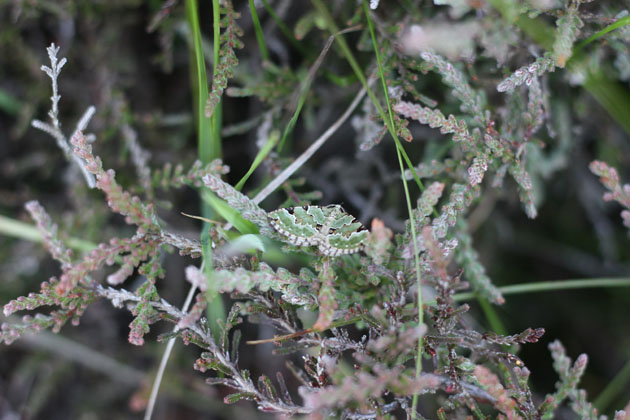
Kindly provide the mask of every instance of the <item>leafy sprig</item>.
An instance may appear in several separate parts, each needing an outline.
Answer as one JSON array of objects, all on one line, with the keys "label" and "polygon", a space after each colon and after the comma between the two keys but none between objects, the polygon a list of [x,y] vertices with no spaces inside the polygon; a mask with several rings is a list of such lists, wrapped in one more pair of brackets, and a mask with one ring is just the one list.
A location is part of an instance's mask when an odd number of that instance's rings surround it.
[{"label": "leafy sprig", "polygon": [[213,75],[213,80],[212,89],[206,102],[205,111],[206,117],[211,117],[214,112],[215,108],[220,101],[224,91],[227,87],[228,79],[234,77],[234,68],[239,64],[234,50],[243,47],[243,44],[238,37],[243,35],[242,29],[237,25],[236,21],[240,16],[239,12],[235,12],[231,0],[225,0],[221,8],[220,12],[223,16],[220,21],[224,31],[221,35],[220,42],[220,50],[219,54],[220,60]]}]

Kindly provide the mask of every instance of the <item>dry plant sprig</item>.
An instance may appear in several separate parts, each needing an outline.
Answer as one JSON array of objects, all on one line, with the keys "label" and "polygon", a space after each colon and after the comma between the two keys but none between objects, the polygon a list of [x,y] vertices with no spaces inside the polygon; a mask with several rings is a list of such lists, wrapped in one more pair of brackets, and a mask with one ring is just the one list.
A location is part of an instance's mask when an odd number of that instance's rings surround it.
[{"label": "dry plant sprig", "polygon": [[[407,231],[395,236],[381,220],[374,219],[363,253],[333,259],[312,254],[307,267],[291,271],[284,267],[272,268],[255,257],[245,258],[228,254],[220,242],[212,251],[213,271],[209,279],[202,268],[188,266],[185,279],[193,285],[182,310],[160,297],[159,279],[165,274],[159,260],[165,244],[177,247],[182,255],[200,256],[201,242],[165,231],[152,207],[153,189],[205,184],[269,237],[277,236],[259,203],[280,185],[298,184],[292,176],[350,115],[366,93],[361,89],[345,114],[252,200],[219,178],[227,169],[220,161],[204,167],[196,162],[188,172],[178,165],[152,175],[134,133],[123,128],[142,185],[124,189],[93,152],[83,131],[93,110],[84,117],[67,148],[105,194],[110,208],[138,227],[135,235],[125,239],[114,238],[83,257],[73,258],[51,220],[37,202],[26,205],[43,234],[45,246],[61,264],[61,275],[43,284],[40,291],[8,302],[5,313],[54,307],[50,314],[25,317],[22,325],[3,325],[0,341],[10,342],[25,333],[50,328],[57,332],[69,319],[75,324],[88,305],[100,297],[130,309],[135,317],[130,325],[129,342],[141,346],[152,324],[161,319],[174,323],[174,331],[161,336],[171,349],[177,337],[202,349],[194,368],[202,372],[213,372],[206,382],[231,388],[226,404],[249,399],[261,410],[287,417],[303,413],[313,419],[330,418],[362,419],[399,416],[418,417],[411,404],[413,393],[439,393],[438,418],[472,416],[484,418],[490,406],[509,419],[550,417],[564,398],[584,418],[597,418],[597,413],[577,385],[587,362],[583,355],[572,365],[558,343],[551,348],[560,379],[557,390],[540,407],[535,404],[528,383],[531,372],[518,357],[502,348],[538,342],[545,330],[531,327],[510,336],[471,330],[467,305],[458,305],[452,296],[472,284],[478,294],[498,304],[504,299],[487,277],[467,228],[466,213],[476,198],[487,191],[489,177],[498,186],[508,172],[516,181],[531,218],[535,213],[530,175],[531,149],[537,145],[534,136],[547,118],[545,79],[538,81],[540,68],[518,75],[524,79],[504,82],[506,105],[490,113],[481,87],[490,85],[473,61],[466,63],[473,85],[458,64],[431,53],[422,54],[423,64],[408,66],[405,85],[396,84],[394,73],[397,52],[393,47],[384,69],[396,112],[451,135],[454,142],[443,145],[435,160],[421,163],[418,171],[423,178],[431,178],[412,212],[416,230],[423,234],[413,242]],[[239,365],[240,322],[246,314],[251,322],[265,322],[286,335],[276,342],[275,355],[298,353],[302,364],[289,366],[301,387],[293,393],[282,375],[254,377]],[[233,50],[240,45],[232,4],[224,3],[222,54],[207,107],[210,115],[219,101],[237,60]],[[576,0],[567,8],[566,20],[558,19],[558,39],[548,65],[555,67],[567,60],[579,28]],[[448,100],[439,109],[418,91],[425,87],[418,73],[434,69],[459,103],[447,113]],[[203,315],[211,292],[229,293],[238,300],[217,332]],[[614,170],[599,162],[592,165],[610,191],[606,196],[629,207],[630,193],[620,183]],[[94,271],[115,264],[119,267],[106,277],[109,285],[119,285],[136,271],[146,278],[135,292],[100,285],[90,277]],[[56,62],[57,51],[50,52],[52,65],[47,72],[53,81],[52,125],[38,124],[59,139],[57,76],[65,61]],[[365,120],[356,122],[370,137],[360,148],[367,149],[378,141],[380,132]],[[422,301],[412,280],[422,273],[422,288],[434,294],[434,302]],[[415,372],[410,363],[419,352],[429,356],[423,372]],[[320,313],[311,329],[302,325],[301,310]],[[393,117],[393,123],[402,136],[406,135],[406,121]],[[405,90],[425,106],[399,100]],[[375,17],[384,33],[389,30],[381,12]],[[305,196],[291,190],[289,195],[294,202]],[[413,267],[409,260],[418,255],[423,264]],[[383,158],[372,153],[377,161],[388,170]],[[497,52],[505,60],[514,51]],[[528,84],[527,96],[516,85]],[[274,121],[270,118],[264,132],[269,133]],[[315,82],[314,65],[307,80]],[[426,325],[417,321],[427,311]],[[368,178],[365,189],[377,188]],[[433,145],[422,146],[429,157]],[[148,200],[132,195],[140,190]],[[358,334],[345,327],[354,323]],[[624,210],[624,220],[630,220],[630,212]],[[150,399],[155,402],[156,386]],[[344,369],[349,360],[353,368]]]},{"label": "dry plant sprig", "polygon": [[602,161],[592,161],[589,166],[591,172],[600,177],[601,183],[610,191],[604,194],[603,199],[606,201],[616,201],[625,208],[621,213],[623,224],[630,229],[630,184],[621,185],[619,176],[615,168],[608,165]]},{"label": "dry plant sprig", "polygon": [[44,246],[45,246],[55,260],[59,261],[63,270],[69,269],[72,265],[72,251],[68,249],[58,235],[58,226],[54,224],[48,214],[38,201],[33,200],[26,203],[25,207],[35,221],[38,229],[42,234]]},{"label": "dry plant sprig", "polygon": [[482,127],[486,125],[488,118],[484,110],[486,101],[484,96],[480,93],[474,90],[467,82],[463,73],[456,69],[454,65],[437,54],[426,52],[422,52],[421,57],[424,61],[426,70],[434,70],[442,76],[444,83],[451,87],[453,95],[461,102],[461,111],[473,116],[476,123]]},{"label": "dry plant sprig", "polygon": [[[366,94],[366,91],[363,87],[355,97],[352,102],[340,117],[319,137],[293,162],[288,166],[256,195],[252,200],[253,203],[258,204],[266,198],[280,186],[285,182],[302,166],[313,156],[315,152],[321,148],[325,143],[350,116]],[[375,79],[371,78],[368,82],[368,86],[372,85]]]},{"label": "dry plant sprig", "polygon": [[151,183],[153,187],[166,190],[172,188],[178,188],[184,185],[199,187],[203,186],[203,177],[210,174],[221,175],[227,174],[230,168],[219,159],[216,159],[204,166],[201,161],[196,160],[186,173],[184,170],[184,165],[178,164],[174,166],[170,163],[165,164],[162,169],[153,171],[152,179]]},{"label": "dry plant sprig", "polygon": [[[494,127],[495,123],[489,111],[485,109],[485,98],[470,87],[464,75],[452,64],[437,54],[425,52],[421,54],[424,63],[423,70],[434,70],[440,74],[445,84],[452,88],[453,95],[461,102],[461,110],[472,115],[474,124],[478,126],[470,133],[465,122],[451,115],[447,118],[438,110],[402,101],[394,106],[394,110],[406,117],[417,119],[420,122],[435,128],[439,127],[442,133],[453,133],[453,141],[458,143],[467,158],[459,162],[468,165],[468,185],[474,189],[483,181],[485,173],[494,162],[500,161],[518,184],[520,197],[528,217],[535,218],[537,213],[533,200],[531,180],[524,166],[523,146],[518,142],[503,137]],[[539,124],[538,107],[533,97],[529,117],[530,123],[528,139]],[[481,132],[480,127],[485,128],[485,132]],[[441,228],[440,234],[446,232]],[[455,220],[450,216],[453,225]]]},{"label": "dry plant sprig", "polygon": [[207,175],[203,177],[204,184],[221,198],[225,200],[230,206],[239,212],[245,219],[250,221],[258,226],[262,234],[272,237],[277,237],[267,218],[267,213],[248,197],[233,187],[216,176],[212,175]]},{"label": "dry plant sprig", "polygon": [[127,123],[123,123],[121,130],[121,134],[127,145],[128,149],[142,188],[144,189],[149,200],[153,200],[154,193],[151,182],[151,170],[148,164],[152,154],[143,148],[138,140],[136,131]]},{"label": "dry plant sprig", "polygon": [[484,266],[479,261],[478,255],[472,245],[472,237],[467,231],[467,225],[461,218],[458,223],[455,235],[459,243],[455,256],[456,262],[463,268],[466,275],[466,279],[470,282],[476,292],[486,299],[496,304],[504,304],[505,300],[498,288],[492,282],[486,273]]},{"label": "dry plant sprig", "polygon": [[535,62],[531,64],[522,67],[517,70],[510,76],[497,85],[497,91],[502,92],[512,92],[519,86],[523,84],[530,85],[535,78],[540,76],[547,72],[554,71],[555,67],[554,59],[551,53],[548,53],[543,56],[535,60]]},{"label": "dry plant sprig", "polygon": [[115,181],[115,173],[112,169],[105,171],[100,158],[93,155],[91,146],[81,131],[77,131],[71,139],[71,143],[74,147],[74,153],[82,159],[85,163],[85,168],[96,177],[96,187],[102,190],[107,195],[107,202],[112,210],[125,216],[127,223],[134,224],[138,226],[140,234],[160,230],[152,204],[146,204],[141,201],[139,197],[133,196],[129,193],[123,190],[121,186]]},{"label": "dry plant sprig", "polygon": [[[579,381],[585,370],[588,358],[585,354],[581,354],[571,367],[571,359],[567,357],[565,349],[560,342],[556,340],[548,345],[554,361],[553,367],[560,377],[560,381],[556,385],[557,391],[553,394],[547,395],[543,403],[540,408],[540,414],[543,419],[549,419],[553,418],[553,411],[567,398],[574,402],[573,409],[578,408],[575,404],[579,402],[582,391],[577,389]],[[579,411],[582,411],[582,418],[598,419],[597,411],[591,407],[587,408],[582,404]]]},{"label": "dry plant sprig", "polygon": [[582,0],[574,0],[569,3],[569,6],[566,10],[564,15],[558,19],[556,23],[557,27],[557,32],[553,47],[553,55],[555,62],[558,67],[563,68],[572,54],[573,46],[580,32],[580,28],[585,25],[578,14],[578,6]]},{"label": "dry plant sprig", "polygon": [[207,100],[205,108],[205,117],[211,117],[218,103],[220,102],[223,92],[227,86],[228,79],[234,76],[234,69],[238,64],[238,60],[233,49],[242,48],[243,44],[238,37],[242,36],[243,32],[236,22],[240,15],[239,13],[234,11],[233,6],[230,0],[225,0],[221,9],[221,13],[225,15],[221,19],[221,27],[226,29],[221,35],[220,41],[221,45],[219,54],[220,59],[213,77],[212,89]]},{"label": "dry plant sprig", "polygon": [[530,86],[535,78],[540,76],[547,72],[553,72],[556,67],[563,68],[568,60],[571,56],[573,47],[583,23],[577,12],[581,0],[571,1],[564,15],[558,19],[556,23],[557,27],[553,50],[536,59],[534,63],[522,67],[517,70],[510,76],[502,81],[497,87],[497,91],[502,92],[512,92],[519,86],[523,84]]},{"label": "dry plant sprig", "polygon": [[[51,124],[38,120],[32,121],[32,126],[41,130],[51,135],[56,141],[58,146],[64,153],[67,159],[75,163],[80,169],[89,188],[95,188],[95,181],[94,176],[85,169],[84,164],[80,157],[73,153],[69,144],[65,136],[61,130],[61,124],[58,118],[58,105],[61,97],[58,92],[58,78],[61,70],[67,61],[65,57],[58,61],[57,55],[60,49],[53,42],[47,49],[49,59],[51,63],[50,67],[44,65],[40,68],[50,77],[52,84],[52,94],[51,98],[52,106],[48,114],[51,120]],[[75,131],[71,137],[80,131],[84,131],[95,111],[94,107],[90,105],[78,122]]]}]

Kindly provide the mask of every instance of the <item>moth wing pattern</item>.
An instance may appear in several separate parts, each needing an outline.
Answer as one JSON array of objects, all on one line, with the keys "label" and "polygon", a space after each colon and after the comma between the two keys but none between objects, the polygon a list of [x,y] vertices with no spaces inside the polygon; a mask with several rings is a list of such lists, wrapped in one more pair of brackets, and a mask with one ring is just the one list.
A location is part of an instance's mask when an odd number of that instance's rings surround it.
[{"label": "moth wing pattern", "polygon": [[341,218],[336,220],[332,225],[333,231],[327,237],[327,242],[331,249],[331,251],[341,255],[349,254],[361,251],[364,243],[367,237],[368,231],[363,225],[350,215],[346,215]]},{"label": "moth wing pattern", "polygon": [[319,241],[317,240],[318,231],[312,226],[296,216],[292,208],[280,209],[269,213],[268,219],[272,227],[282,236],[286,238],[287,242],[297,246],[312,246],[317,245]]},{"label": "moth wing pattern", "polygon": [[320,207],[316,206],[308,206],[306,213],[311,216],[314,221],[320,225],[324,225],[326,221],[327,218],[325,212]]},{"label": "moth wing pattern", "polygon": [[324,207],[316,206],[290,207],[276,210],[269,213],[268,219],[272,227],[284,238],[286,242],[296,246],[317,246],[320,254],[327,256],[339,256],[359,252],[363,247],[363,243],[367,236],[368,231],[365,227],[339,205],[329,205]]}]

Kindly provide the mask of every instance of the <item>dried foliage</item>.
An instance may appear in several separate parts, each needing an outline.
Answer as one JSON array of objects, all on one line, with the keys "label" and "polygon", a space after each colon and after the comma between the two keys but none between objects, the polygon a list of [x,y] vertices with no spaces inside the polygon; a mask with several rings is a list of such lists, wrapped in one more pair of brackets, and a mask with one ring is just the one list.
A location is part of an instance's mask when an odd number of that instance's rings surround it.
[{"label": "dried foliage", "polygon": [[[314,1],[314,9],[292,11],[300,14],[292,30],[285,27],[286,9],[280,16],[263,0],[271,22],[278,25],[295,50],[289,50],[268,28],[255,30],[259,42],[267,40],[279,65],[266,62],[264,75],[252,74],[254,54],[235,57],[251,29],[231,1],[221,1],[221,45],[204,114],[220,127],[215,110],[224,96],[257,98],[253,118],[244,122],[239,105],[224,114],[238,123],[223,130],[234,135],[257,127],[254,159],[244,158],[239,144],[234,147],[238,169],[254,160],[258,183],[251,194],[228,182],[229,167],[219,159],[209,163],[162,163],[160,171],[151,168],[160,151],[145,151],[141,138],[151,127],[150,118],[133,117],[144,129],[111,111],[137,177],[116,169],[116,154],[108,152],[101,123],[99,138],[85,133],[96,108],[88,107],[68,142],[59,124],[59,77],[67,59],[57,57],[60,48],[51,43],[47,51],[51,65],[41,67],[52,82],[50,124],[35,120],[32,125],[51,135],[94,193],[76,186],[70,193],[96,207],[96,196],[128,224],[123,227],[103,211],[95,248],[75,256],[67,239],[78,231],[63,233],[37,200],[25,204],[52,258],[59,262],[61,272],[40,284],[40,289],[5,303],[4,316],[27,310],[35,314],[1,324],[0,341],[9,345],[26,334],[49,329],[57,333],[68,321],[76,326],[88,307],[101,299],[132,313],[127,342],[140,347],[150,340],[152,324],[163,320],[175,327],[158,340],[177,338],[200,349],[193,368],[206,377],[206,383],[230,390],[221,397],[226,405],[251,400],[258,410],[285,417],[301,415],[311,419],[478,418],[551,419],[567,407],[581,418],[604,419],[579,386],[588,364],[584,353],[573,364],[559,340],[548,345],[558,379],[555,392],[542,396],[528,382],[549,372],[532,372],[518,355],[521,347],[539,345],[546,329],[534,326],[512,334],[492,332],[477,322],[473,304],[461,303],[459,293],[470,290],[483,304],[505,305],[506,298],[478,246],[475,230],[499,202],[507,207],[519,200],[529,223],[544,211],[544,179],[570,163],[571,146],[561,106],[549,85],[565,90],[565,78],[588,87],[595,60],[610,59],[619,80],[628,80],[627,26],[610,38],[610,46],[587,58],[575,45],[594,31],[593,21],[623,19],[627,12],[585,5],[578,0],[547,7],[547,2],[507,2],[501,11],[490,7],[496,2],[434,1],[416,13],[417,2],[366,2],[363,9],[354,2],[335,2],[330,16],[323,1]],[[295,121],[303,117],[306,133],[329,120],[328,105],[355,92],[358,79],[369,92],[353,121],[355,145],[334,145],[331,157],[315,171],[299,156],[293,164],[288,151],[302,151]],[[250,364],[241,340],[243,321],[271,326],[276,337],[247,344],[274,343],[274,357],[286,356],[291,378]],[[187,185],[205,201],[203,231],[195,237],[178,233],[169,225],[180,202],[158,196]],[[630,184],[622,185],[616,168],[596,159],[589,167],[607,189],[603,200],[621,203],[623,224],[630,229]],[[148,29],[159,32],[164,64],[172,50],[178,21],[183,14],[176,2],[166,1],[157,9]],[[515,26],[538,19],[539,14],[557,23],[545,52]],[[301,50],[318,29],[337,44],[339,54],[323,65],[312,52]],[[165,297],[168,283],[190,285],[192,306],[181,311]],[[166,271],[165,255],[175,246],[182,257],[203,257],[202,267],[180,263],[181,273]],[[394,147],[389,134],[395,134],[397,150],[409,148],[399,168],[388,160]],[[216,312],[220,295],[231,298],[231,309],[223,317]],[[342,35],[331,20],[361,24]],[[270,193],[263,187],[277,177],[281,186],[263,207]],[[346,121],[366,92],[362,92],[334,129]],[[374,88],[369,73],[382,77],[384,91]],[[615,413],[615,419],[627,419],[630,407]],[[375,45],[369,44],[371,26],[376,27]],[[506,223],[503,217],[494,218],[499,231]],[[300,51],[300,60],[288,60],[289,54]],[[298,70],[291,67],[298,61],[309,63]],[[341,77],[350,67],[356,74]],[[372,48],[379,50],[378,67]]]},{"label": "dried foliage", "polygon": [[221,10],[222,17],[220,22],[224,31],[221,35],[220,43],[221,45],[219,54],[220,60],[216,67],[216,71],[213,77],[212,89],[206,102],[205,111],[206,117],[211,117],[223,94],[228,84],[228,79],[234,77],[234,68],[239,64],[234,50],[244,46],[238,37],[242,35],[242,29],[237,25],[236,20],[240,16],[234,9],[230,0],[226,0]]},{"label": "dried foliage", "polygon": [[625,208],[621,213],[624,225],[630,229],[630,184],[621,185],[619,176],[615,168],[611,167],[604,162],[600,161],[593,161],[589,166],[590,170],[596,175],[599,176],[602,183],[608,191],[604,194],[603,199],[606,201],[616,201]]}]

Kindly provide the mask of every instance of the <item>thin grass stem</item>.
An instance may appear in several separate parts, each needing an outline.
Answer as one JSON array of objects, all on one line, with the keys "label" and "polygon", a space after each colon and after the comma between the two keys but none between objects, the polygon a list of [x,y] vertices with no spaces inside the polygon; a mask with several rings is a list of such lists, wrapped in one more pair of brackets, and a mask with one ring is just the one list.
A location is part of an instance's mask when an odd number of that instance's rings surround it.
[{"label": "thin grass stem", "polygon": [[[558,281],[550,281],[521,284],[499,287],[499,291],[504,295],[534,293],[548,291],[570,290],[574,289],[624,287],[630,287],[630,278],[592,278],[590,279],[578,279]],[[476,294],[471,292],[453,294],[454,301],[463,301],[475,298]]]},{"label": "thin grass stem", "polygon": [[[401,153],[401,147],[397,147],[397,154],[406,201],[413,244],[415,273],[416,272],[418,316],[418,325],[422,325],[423,321],[421,274],[420,268],[419,255],[416,227],[414,216]],[[376,39],[368,5],[367,0],[363,0],[363,6],[375,53],[380,77],[387,106],[389,120],[389,124],[393,129],[394,125],[394,120],[385,77],[385,73],[378,45]],[[416,357],[416,378],[419,378],[422,368],[422,358],[423,338],[421,335],[418,339],[418,347]],[[418,403],[418,393],[414,393],[412,400],[412,419],[416,418],[416,411]],[[391,134],[394,138],[397,144],[399,143],[395,130],[391,130]]]},{"label": "thin grass stem", "polygon": [[255,7],[254,0],[249,0],[249,3],[252,19],[256,37],[259,48],[263,61],[270,61],[269,53],[267,49],[265,39],[257,11]]},{"label": "thin grass stem", "polygon": [[[352,68],[360,82],[362,83],[380,116],[385,123],[390,134],[394,139],[397,148],[400,152],[421,191],[424,191],[424,187],[418,176],[416,171],[401,143],[396,135],[395,128],[390,122],[374,93],[370,88],[361,68],[352,53],[344,38],[339,34],[338,39],[339,45],[346,59]],[[320,0],[311,0],[326,21],[329,30],[333,33],[340,33],[338,28],[326,7]]]},{"label": "thin grass stem", "polygon": [[[168,342],[160,362],[153,384],[149,400],[145,411],[144,420],[150,420],[156,403],[159,390],[167,364],[173,349],[177,337],[172,337]],[[186,314],[197,289],[195,285],[192,285],[189,291],[181,311]],[[179,327],[176,325],[173,330],[173,333],[179,331]],[[203,262],[202,264],[201,270],[203,270]]]}]

